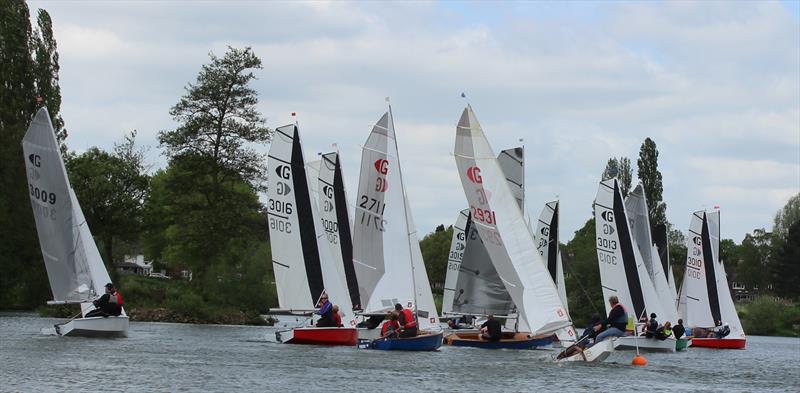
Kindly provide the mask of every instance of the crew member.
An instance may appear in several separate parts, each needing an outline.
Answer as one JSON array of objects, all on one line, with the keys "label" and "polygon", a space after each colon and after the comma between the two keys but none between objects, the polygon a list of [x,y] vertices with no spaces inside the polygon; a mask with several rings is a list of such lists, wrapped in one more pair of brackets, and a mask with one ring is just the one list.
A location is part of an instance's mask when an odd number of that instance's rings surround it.
[{"label": "crew member", "polygon": [[622,305],[620,304],[617,296],[609,296],[609,302],[611,309],[607,318],[599,324],[594,327],[595,332],[600,332],[595,339],[595,343],[600,342],[609,337],[621,337],[625,335],[625,329],[627,325],[628,319],[627,313]]},{"label": "crew member", "polygon": [[480,330],[479,339],[483,340],[487,340],[493,342],[500,341],[502,332],[501,331],[502,328],[500,323],[490,314],[487,319],[482,325]]},{"label": "crew member", "polygon": [[332,303],[328,301],[328,294],[323,294],[320,299],[319,308],[317,313],[320,317],[316,325],[318,327],[336,327],[333,315],[333,307]]},{"label": "crew member", "polygon": [[116,316],[121,315],[123,302],[121,294],[116,290],[113,284],[107,283],[105,286],[105,294],[93,302],[95,309],[89,312],[85,316],[85,318],[103,316],[101,317]]},{"label": "crew member", "polygon": [[403,338],[410,337],[415,337],[418,332],[417,323],[411,310],[409,309],[404,309],[401,304],[397,303],[395,306],[395,310],[399,313],[399,322],[400,326],[399,337]]}]

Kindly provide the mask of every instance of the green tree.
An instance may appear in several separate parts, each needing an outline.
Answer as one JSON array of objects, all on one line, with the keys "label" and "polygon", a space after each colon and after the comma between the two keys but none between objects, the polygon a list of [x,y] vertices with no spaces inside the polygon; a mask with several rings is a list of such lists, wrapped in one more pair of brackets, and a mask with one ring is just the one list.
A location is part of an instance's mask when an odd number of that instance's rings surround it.
[{"label": "green tree", "polygon": [[800,192],[798,194],[790,198],[784,207],[775,214],[773,233],[775,234],[776,238],[781,240],[786,239],[790,227],[791,227],[800,220]]},{"label": "green tree", "polygon": [[800,280],[800,220],[797,220],[789,227],[785,237],[775,255],[772,264],[772,282],[774,290],[776,294],[783,297],[797,299],[800,295],[800,286],[797,285]]},{"label": "green tree", "polygon": [[742,283],[749,289],[754,289],[765,290],[770,282],[769,262],[772,257],[772,234],[762,229],[755,229],[752,234],[747,234],[741,244],[737,249],[737,253],[739,257],[738,265],[736,271],[736,281]]},{"label": "green tree", "polygon": [[60,144],[62,155],[66,157],[67,148],[63,141],[67,138],[67,132],[64,126],[64,121],[60,115],[61,97],[59,82],[59,55],[57,51],[57,45],[53,35],[52,20],[47,11],[39,8],[37,18],[38,29],[33,32],[32,47],[35,61],[34,72],[37,105],[47,107],[56,136]]},{"label": "green tree", "polygon": [[682,282],[687,256],[686,240],[684,235],[680,230],[672,229],[668,233],[669,255],[670,262],[673,268],[677,287],[680,287]]},{"label": "green tree", "polygon": [[105,261],[110,271],[114,271],[113,261],[121,259],[121,255],[115,255],[114,250],[115,241],[129,244],[138,242],[141,230],[142,214],[142,206],[149,188],[149,181],[144,163],[144,150],[136,147],[135,142],[136,130],[126,135],[122,142],[115,145],[114,152],[110,154],[98,148],[94,147],[79,155],[71,157],[66,163],[72,185],[84,211],[87,221],[95,236],[100,237]]},{"label": "green tree", "polygon": [[446,272],[450,247],[453,235],[453,227],[450,226],[445,229],[444,225],[438,225],[435,231],[425,236],[420,242],[420,246],[430,283],[433,291],[440,294],[442,293]]},{"label": "green tree", "polygon": [[649,211],[649,219],[651,227],[651,232],[658,224],[667,224],[666,213],[666,205],[663,201],[662,195],[663,191],[662,175],[658,169],[658,157],[659,153],[655,142],[648,137],[642,144],[637,162],[638,170],[638,177],[642,184],[644,189]]},{"label": "green tree", "polygon": [[593,313],[597,313],[601,315],[605,314],[604,302],[601,287],[596,248],[595,221],[593,218],[586,222],[584,226],[576,232],[572,240],[561,248],[564,259],[565,271],[565,280],[568,296],[570,315],[576,325],[582,325],[588,322]]},{"label": "green tree", "polygon": [[620,184],[620,188],[623,198],[627,196],[631,188],[632,175],[632,171],[629,158],[623,157],[617,158],[612,156],[608,161],[606,166],[601,176],[604,181],[616,177],[618,178]]}]

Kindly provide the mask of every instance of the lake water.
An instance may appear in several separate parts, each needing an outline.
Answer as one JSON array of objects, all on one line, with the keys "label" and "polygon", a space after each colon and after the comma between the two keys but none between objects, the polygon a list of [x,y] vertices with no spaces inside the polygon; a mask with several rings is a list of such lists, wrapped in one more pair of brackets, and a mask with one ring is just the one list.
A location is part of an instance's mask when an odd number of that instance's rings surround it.
[{"label": "lake water", "polygon": [[169,391],[271,391],[294,392],[319,391],[380,392],[395,391],[442,391],[503,392],[548,390],[557,391],[636,391],[773,392],[800,391],[800,339],[749,336],[746,350],[716,350],[695,348],[672,354],[645,354],[649,364],[645,367],[629,366],[633,352],[618,352],[601,364],[554,364],[551,359],[554,351],[493,351],[443,346],[440,351],[431,353],[384,352],[344,347],[321,347],[277,344],[273,342],[275,329],[266,327],[202,325],[132,322],[127,339],[64,338],[40,335],[40,329],[50,327],[61,320],[39,317],[34,314],[0,313],[0,392],[100,391],[152,392]]}]

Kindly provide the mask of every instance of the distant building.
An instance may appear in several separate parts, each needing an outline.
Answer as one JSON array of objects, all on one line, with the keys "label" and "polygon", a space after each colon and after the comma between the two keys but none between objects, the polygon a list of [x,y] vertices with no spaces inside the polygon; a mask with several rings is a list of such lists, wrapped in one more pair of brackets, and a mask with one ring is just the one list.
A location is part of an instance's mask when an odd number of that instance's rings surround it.
[{"label": "distant building", "polygon": [[126,255],[123,261],[115,263],[118,273],[125,275],[131,275],[150,276],[152,272],[153,261],[144,261],[144,255],[138,254],[140,255],[132,256]]}]

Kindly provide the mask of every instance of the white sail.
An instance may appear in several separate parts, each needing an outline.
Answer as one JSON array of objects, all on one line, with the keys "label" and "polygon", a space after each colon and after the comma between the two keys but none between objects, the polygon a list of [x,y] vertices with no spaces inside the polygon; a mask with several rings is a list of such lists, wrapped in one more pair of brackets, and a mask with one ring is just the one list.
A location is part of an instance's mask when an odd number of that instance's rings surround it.
[{"label": "white sail", "polygon": [[448,256],[448,262],[443,292],[442,315],[452,312],[457,282],[466,244],[465,226],[466,226],[469,214],[469,209],[463,209],[460,213],[453,227],[453,233],[450,250]]},{"label": "white sail", "polygon": [[323,228],[335,262],[340,274],[340,279],[346,284],[350,299],[350,303],[354,309],[361,309],[361,302],[353,263],[352,224],[349,215],[349,210],[339,156],[337,152],[323,154],[319,169],[318,184],[319,211],[322,219]]},{"label": "white sail", "polygon": [[641,256],[645,267],[661,303],[664,314],[657,314],[659,321],[664,322],[669,321],[673,323],[677,322],[677,311],[674,292],[670,289],[667,277],[662,265],[657,248],[654,244],[650,226],[648,205],[641,181],[628,195],[625,199],[625,206],[631,230],[631,236]]},{"label": "white sail", "polygon": [[[685,326],[698,327],[715,327],[715,319],[721,319],[719,308],[718,294],[715,288],[716,284],[716,273],[714,269],[706,212],[698,211],[692,214],[689,229],[689,235],[687,239],[687,258],[679,306],[679,314],[684,320]],[[712,299],[715,304],[712,308]]]},{"label": "white sail", "polygon": [[[604,301],[613,295],[617,296],[623,306],[627,308],[629,315],[637,318],[654,313],[660,316],[667,314],[657,294],[644,265],[641,255],[632,238],[624,204],[617,179],[615,178],[600,182],[594,206],[597,244],[596,244]],[[606,312],[610,312],[610,305],[605,301]]]},{"label": "white sail", "polygon": [[294,124],[277,128],[270,148],[268,166],[273,173],[268,191],[268,212],[273,264],[280,307],[285,309],[306,310],[314,309],[323,292],[327,293],[332,303],[339,305],[345,325],[354,325],[354,314],[344,282],[340,276],[327,242],[314,198],[311,193],[311,184],[316,182],[316,177],[309,179],[306,169],[298,127]]},{"label": "white sail", "polygon": [[517,308],[520,330],[530,331],[534,334],[550,333],[571,325],[569,316],[562,304],[554,283],[539,257],[534,240],[529,230],[519,230],[526,227],[525,220],[493,152],[470,106],[463,111],[457,127],[455,149],[455,158],[464,190],[471,209],[473,220],[490,255],[493,264],[502,279]]},{"label": "white sail", "polygon": [[353,256],[363,308],[366,313],[383,312],[392,308],[396,302],[408,308],[416,308],[420,329],[438,328],[438,318],[405,191],[399,160],[391,108],[380,119],[373,128],[363,148],[361,168],[354,220],[353,243]]},{"label": "white sail", "polygon": [[720,311],[720,319],[723,323],[727,323],[731,331],[727,338],[745,338],[745,334],[731,295],[724,264],[719,254],[721,237],[720,230],[720,211],[716,210],[707,214],[709,233],[717,283],[717,288]]},{"label": "white sail", "polygon": [[[54,299],[60,302],[74,302],[88,301],[104,292],[102,288],[109,280],[94,284],[90,265],[83,247],[80,225],[85,226],[85,222],[78,222],[74,208],[68,178],[48,113],[45,108],[41,108],[37,113],[23,139],[23,146],[30,197],[33,210],[41,249]],[[88,241],[94,243],[89,233]]]},{"label": "white sail", "polygon": [[554,201],[546,203],[540,215],[537,227],[535,234],[537,242],[537,249],[551,277],[556,284],[560,297],[565,308],[568,310],[568,304],[564,279],[563,268],[559,244],[558,228],[559,220],[559,201]]}]

